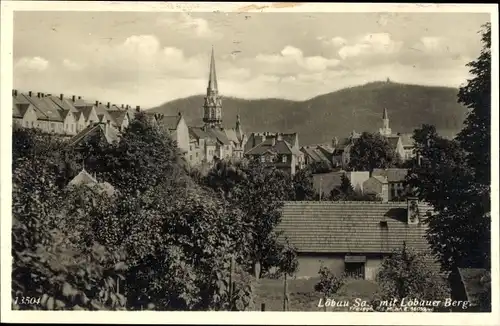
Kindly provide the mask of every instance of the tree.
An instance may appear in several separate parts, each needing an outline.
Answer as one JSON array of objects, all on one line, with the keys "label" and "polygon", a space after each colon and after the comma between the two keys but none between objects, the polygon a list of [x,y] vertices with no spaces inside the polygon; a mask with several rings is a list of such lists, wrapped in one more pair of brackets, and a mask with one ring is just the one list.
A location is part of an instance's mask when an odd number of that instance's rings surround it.
[{"label": "tree", "polygon": [[355,139],[350,152],[349,169],[356,171],[371,171],[376,168],[388,168],[397,165],[399,161],[398,156],[391,147],[386,138],[381,135],[365,132],[363,132],[359,138]]},{"label": "tree", "polygon": [[483,34],[483,49],[479,58],[469,64],[474,78],[468,81],[468,84],[459,90],[459,101],[471,108],[464,127],[455,140],[447,140],[437,135],[434,127],[425,125],[414,132],[415,148],[418,159],[407,177],[407,182],[419,198],[432,204],[436,213],[428,219],[429,227],[428,238],[435,253],[441,262],[444,269],[453,270],[458,267],[479,267],[490,268],[491,219],[490,212],[490,177],[489,173],[490,159],[489,146],[484,146],[490,142],[489,129],[491,87],[490,26],[486,25]]},{"label": "tree", "polygon": [[485,187],[482,189],[489,198],[489,186],[491,182],[490,172],[491,158],[489,147],[491,143],[491,129],[490,125],[491,121],[491,24],[489,23],[483,26],[482,35],[483,48],[478,58],[467,65],[473,78],[469,80],[466,85],[460,88],[458,95],[459,102],[467,106],[470,110],[465,121],[465,126],[456,138],[461,144],[462,148],[467,152],[467,160],[469,165],[474,171],[474,182]]},{"label": "tree", "polygon": [[330,201],[379,201],[382,199],[374,194],[364,193],[360,191],[353,188],[351,183],[348,177],[344,173],[341,177],[341,184],[331,190],[329,197]]},{"label": "tree", "polygon": [[312,172],[309,168],[304,168],[306,169],[299,170],[294,176],[292,181],[294,189],[294,193],[291,199],[298,201],[303,201],[314,200],[315,196],[316,196],[316,192],[314,188]]},{"label": "tree", "polygon": [[133,194],[142,192],[161,183],[182,183],[187,181],[187,174],[181,163],[181,156],[174,141],[153,125],[149,121],[144,113],[138,113],[122,134],[118,142],[109,146],[98,160],[100,163],[98,172],[102,177],[121,191]]},{"label": "tree", "polygon": [[287,200],[293,192],[293,188],[290,176],[286,173],[273,167],[266,166],[257,162],[253,162],[244,168],[245,178],[235,186],[231,200],[232,203],[242,211],[244,215],[243,220],[251,226],[248,232],[253,235],[248,244],[249,253],[248,261],[252,263],[251,269],[255,264],[260,266],[260,274],[267,272],[270,268],[276,266],[276,253],[281,252],[280,248],[280,234],[275,232],[275,228],[281,222],[281,209],[283,205],[283,201]]},{"label": "tree", "polygon": [[[378,296],[380,300],[389,300],[398,299],[400,303],[402,299],[433,300],[438,300],[449,297],[449,289],[447,285],[446,280],[431,267],[426,259],[426,254],[407,247],[404,243],[402,248],[394,251],[389,257],[384,260],[376,278],[380,290]],[[381,305],[374,305],[379,307]]]}]

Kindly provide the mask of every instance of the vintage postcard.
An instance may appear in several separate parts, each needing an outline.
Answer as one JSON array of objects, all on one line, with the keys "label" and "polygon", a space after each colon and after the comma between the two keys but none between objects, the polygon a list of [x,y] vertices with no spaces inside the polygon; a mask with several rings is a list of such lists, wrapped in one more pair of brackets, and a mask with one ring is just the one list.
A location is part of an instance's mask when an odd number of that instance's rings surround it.
[{"label": "vintage postcard", "polygon": [[2,322],[199,323],[230,324],[355,324],[496,325],[500,322],[498,238],[498,9],[496,5],[129,2],[78,2],[2,1],[1,95]]}]

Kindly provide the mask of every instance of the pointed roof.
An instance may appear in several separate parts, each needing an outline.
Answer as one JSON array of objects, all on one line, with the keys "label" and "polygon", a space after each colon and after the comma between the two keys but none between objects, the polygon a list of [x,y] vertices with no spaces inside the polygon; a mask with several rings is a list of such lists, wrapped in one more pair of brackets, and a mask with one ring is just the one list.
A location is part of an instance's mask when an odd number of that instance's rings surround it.
[{"label": "pointed roof", "polygon": [[216,73],[215,63],[214,54],[214,50],[212,46],[211,58],[210,67],[209,77],[208,90],[217,92],[218,90],[217,80]]},{"label": "pointed roof", "polygon": [[388,119],[388,115],[387,110],[388,109],[384,108],[383,117],[384,121],[386,119]]},{"label": "pointed roof", "polygon": [[91,175],[83,168],[82,171],[69,182],[69,185],[77,185],[75,186],[82,185],[93,184],[97,184],[97,180]]}]

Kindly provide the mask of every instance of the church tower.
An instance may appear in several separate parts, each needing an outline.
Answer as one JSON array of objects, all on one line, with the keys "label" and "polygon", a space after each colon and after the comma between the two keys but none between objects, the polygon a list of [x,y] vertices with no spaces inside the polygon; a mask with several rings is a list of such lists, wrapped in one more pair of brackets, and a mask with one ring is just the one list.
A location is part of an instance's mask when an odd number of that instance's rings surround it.
[{"label": "church tower", "polygon": [[379,129],[379,133],[384,136],[390,136],[392,132],[390,127],[389,126],[389,120],[387,110],[388,109],[384,108],[383,117],[382,116],[383,123],[383,127]]},{"label": "church tower", "polygon": [[216,73],[214,54],[214,50],[212,46],[211,60],[210,65],[209,78],[207,90],[203,107],[204,114],[203,121],[206,127],[221,127],[222,119],[222,102],[221,98],[218,93],[218,89]]}]

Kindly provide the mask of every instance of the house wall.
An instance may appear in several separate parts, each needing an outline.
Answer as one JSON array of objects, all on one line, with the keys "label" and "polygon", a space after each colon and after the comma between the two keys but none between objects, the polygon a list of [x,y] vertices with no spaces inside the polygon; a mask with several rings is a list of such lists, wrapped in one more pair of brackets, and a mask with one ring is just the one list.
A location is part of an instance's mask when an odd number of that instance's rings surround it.
[{"label": "house wall", "polygon": [[69,112],[66,117],[64,123],[64,130],[65,134],[72,135],[76,135],[77,131],[76,130],[76,122],[74,117],[72,113],[70,112]]},{"label": "house wall", "polygon": [[[319,277],[318,273],[321,266],[324,266],[330,269],[335,275],[340,276],[344,273],[345,267],[345,259],[346,253],[332,254],[322,254],[318,255],[314,254],[298,254],[298,269],[295,277],[303,278],[306,277]],[[376,254],[374,255],[370,255],[366,257],[365,268],[365,279],[370,280],[375,280],[377,274],[381,266],[384,257],[380,254]]]},{"label": "house wall", "polygon": [[404,160],[405,156],[405,151],[400,137],[399,139],[396,148],[396,152],[400,157],[400,158]]},{"label": "house wall", "polygon": [[348,171],[347,176],[351,183],[352,187],[356,190],[363,191],[363,183],[369,179],[371,174],[367,171],[357,171],[355,172],[349,172]]},{"label": "house wall", "polygon": [[371,177],[363,183],[363,189],[364,193],[371,194],[382,194],[382,184],[380,181],[375,178]]},{"label": "house wall", "polygon": [[36,113],[33,107],[30,105],[26,111],[22,119],[22,126],[26,128],[37,128],[38,124],[37,117]]},{"label": "house wall", "polygon": [[189,130],[184,118],[181,118],[177,126],[177,131],[176,129],[177,137],[177,143],[179,148],[184,151],[189,152],[190,141],[189,134]]}]

